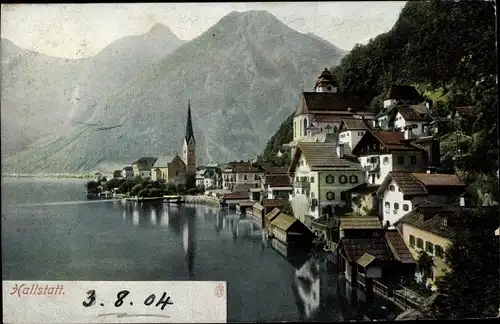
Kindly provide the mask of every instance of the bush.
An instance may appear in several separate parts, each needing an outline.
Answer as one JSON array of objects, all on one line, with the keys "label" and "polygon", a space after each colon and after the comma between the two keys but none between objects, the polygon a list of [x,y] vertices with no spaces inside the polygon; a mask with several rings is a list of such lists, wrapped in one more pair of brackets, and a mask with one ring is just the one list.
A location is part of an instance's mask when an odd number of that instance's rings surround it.
[{"label": "bush", "polygon": [[119,186],[118,193],[120,193],[125,194],[130,192],[134,186],[135,184],[133,180],[126,180]]},{"label": "bush", "polygon": [[136,184],[138,185],[133,185],[135,186],[131,189],[130,194],[131,196],[135,196],[138,195],[139,191],[143,189],[143,186],[140,184]]},{"label": "bush", "polygon": [[114,178],[104,183],[103,186],[104,190],[111,190],[114,188],[118,188],[127,180],[123,179]]},{"label": "bush", "polygon": [[140,190],[137,195],[138,197],[145,198],[150,197],[150,193],[149,189],[145,188],[144,188]]},{"label": "bush", "polygon": [[154,188],[149,190],[149,197],[162,197],[163,195],[163,191],[162,189]]},{"label": "bush", "polygon": [[89,194],[90,193],[97,193],[99,185],[99,183],[97,181],[91,180],[85,184],[85,187]]},{"label": "bush", "polygon": [[191,188],[187,190],[187,194],[190,195],[197,195],[199,192],[200,191],[196,188]]}]

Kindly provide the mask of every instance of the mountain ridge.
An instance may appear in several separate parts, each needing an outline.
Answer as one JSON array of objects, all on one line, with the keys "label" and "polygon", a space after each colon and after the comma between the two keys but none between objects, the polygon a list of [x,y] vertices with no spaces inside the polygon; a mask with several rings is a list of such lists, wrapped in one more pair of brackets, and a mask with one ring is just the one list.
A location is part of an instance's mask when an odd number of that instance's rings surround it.
[{"label": "mountain ridge", "polygon": [[270,13],[260,12],[240,13],[234,12],[224,17],[198,37],[181,45],[169,54],[149,64],[139,73],[105,95],[106,99],[95,103],[95,108],[81,121],[107,125],[124,124],[120,127],[101,132],[84,126],[74,128],[67,136],[60,136],[50,139],[51,144],[37,143],[27,150],[6,159],[5,167],[22,172],[34,172],[38,170],[52,170],[73,172],[91,170],[107,163],[121,163],[145,155],[161,155],[181,149],[187,110],[187,101],[191,100],[194,131],[198,146],[199,162],[214,160],[246,159],[256,155],[272,133],[295,107],[301,87],[315,78],[325,67],[337,63],[342,55],[334,45],[317,40],[296,31],[282,23]]}]

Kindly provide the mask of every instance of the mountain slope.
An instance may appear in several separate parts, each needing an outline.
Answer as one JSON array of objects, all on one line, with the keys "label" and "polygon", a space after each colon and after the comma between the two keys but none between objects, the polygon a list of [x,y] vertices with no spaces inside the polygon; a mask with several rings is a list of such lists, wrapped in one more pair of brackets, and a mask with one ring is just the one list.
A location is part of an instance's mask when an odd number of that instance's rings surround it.
[{"label": "mountain slope", "polygon": [[76,60],[52,57],[19,48],[7,39],[1,39],[1,52],[2,75],[1,92],[2,126],[2,157],[21,149],[41,136],[67,130],[73,121],[83,121],[93,113],[93,104],[101,99],[103,94],[117,87],[156,60],[164,57],[185,42],[179,39],[164,25],[155,25],[149,32],[143,35],[125,37],[110,44],[94,57]]},{"label": "mountain slope", "polygon": [[110,163],[125,163],[143,155],[162,155],[180,151],[185,124],[188,98],[190,99],[199,161],[241,159],[256,155],[263,147],[267,139],[296,106],[301,88],[314,80],[322,69],[337,63],[343,54],[333,45],[293,30],[265,11],[248,11],[243,13],[233,12],[222,18],[219,22],[197,38],[181,46],[164,59],[158,61],[108,95],[105,101],[98,102],[88,123],[101,122],[105,125],[124,125],[107,131],[96,131],[88,127],[74,130],[70,135],[51,139],[51,143],[38,143],[28,150],[7,159],[4,167],[11,170],[30,172],[45,170],[74,172],[94,169]]}]

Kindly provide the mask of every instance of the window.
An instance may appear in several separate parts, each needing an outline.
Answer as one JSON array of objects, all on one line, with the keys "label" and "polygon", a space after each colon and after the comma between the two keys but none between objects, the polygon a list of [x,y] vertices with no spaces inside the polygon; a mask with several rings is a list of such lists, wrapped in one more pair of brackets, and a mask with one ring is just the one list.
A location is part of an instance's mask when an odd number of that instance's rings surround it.
[{"label": "window", "polygon": [[297,175],[296,180],[296,182],[299,182],[299,177]]},{"label": "window", "polygon": [[443,258],[444,254],[443,248],[439,245],[434,245],[434,247],[435,251],[434,251],[436,256],[440,258]]},{"label": "window", "polygon": [[386,207],[384,208],[390,208],[390,203],[389,202],[385,202],[384,206]]},{"label": "window", "polygon": [[387,156],[383,158],[383,164],[386,165],[389,163],[389,156],[388,158]]},{"label": "window", "polygon": [[447,227],[447,223],[448,225],[447,220],[447,219],[445,216],[442,221],[442,223],[443,227]]},{"label": "window", "polygon": [[346,193],[345,192],[341,192],[340,197],[340,198],[342,201],[346,201],[347,200],[346,197]]},{"label": "window", "polygon": [[327,200],[331,200],[330,201],[335,199],[335,193],[331,191],[330,191],[326,193],[326,196]]},{"label": "window", "polygon": [[314,177],[310,177],[310,183],[314,183],[315,179]]},{"label": "window", "polygon": [[399,209],[399,203],[394,203],[394,209],[397,210]]},{"label": "window", "polygon": [[417,238],[416,243],[417,248],[418,248],[422,249],[423,247],[423,240],[419,238]]},{"label": "window", "polygon": [[409,244],[412,248],[415,244],[415,237],[412,235],[410,235],[409,238]]},{"label": "window", "polygon": [[254,180],[259,180],[259,176],[258,175],[254,175]]},{"label": "window", "polygon": [[380,173],[377,173],[376,177],[378,178],[376,179],[380,179]]},{"label": "window", "polygon": [[311,192],[311,199],[314,199],[315,197],[315,193],[313,192]]},{"label": "window", "polygon": [[395,186],[394,185],[390,185],[389,188],[390,191],[395,191]]},{"label": "window", "polygon": [[347,183],[347,176],[344,175],[340,175],[339,178],[339,183],[343,184]]},{"label": "window", "polygon": [[243,176],[245,181],[246,179],[247,181],[247,175],[246,174]]},{"label": "window", "polygon": [[404,164],[404,156],[398,156],[398,163],[400,164]]},{"label": "window", "polygon": [[363,136],[364,133],[362,132],[358,132],[358,136]]},{"label": "window", "polygon": [[426,132],[425,131],[425,125],[423,124],[421,125],[422,133]]},{"label": "window", "polygon": [[335,125],[333,128],[333,132],[336,133],[337,133],[338,129],[339,128]]},{"label": "window", "polygon": [[351,184],[355,184],[358,183],[358,177],[355,175],[351,175],[349,179],[349,181]]},{"label": "window", "polygon": [[411,156],[410,157],[410,163],[412,164],[416,164],[416,157],[417,156],[413,155]]},{"label": "window", "polygon": [[430,242],[426,241],[425,246],[426,253],[427,252],[433,254],[434,252],[434,245]]},{"label": "window", "polygon": [[303,160],[300,160],[299,163],[300,166],[303,166]]},{"label": "window", "polygon": [[326,183],[330,184],[334,183],[334,176],[330,175],[329,175],[327,176],[326,177]]},{"label": "window", "polygon": [[407,212],[408,210],[409,212],[409,205],[407,204],[403,204],[403,211]]}]

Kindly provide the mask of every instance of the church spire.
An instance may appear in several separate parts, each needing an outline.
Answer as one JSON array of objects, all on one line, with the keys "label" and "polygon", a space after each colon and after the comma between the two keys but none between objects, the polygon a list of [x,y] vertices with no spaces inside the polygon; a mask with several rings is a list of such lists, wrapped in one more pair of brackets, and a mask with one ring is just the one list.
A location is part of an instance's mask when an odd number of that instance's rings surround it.
[{"label": "church spire", "polygon": [[190,101],[188,101],[188,112],[186,128],[186,132],[185,137],[186,143],[189,143],[191,139],[192,137],[192,139],[195,144],[194,133],[192,123],[191,110],[190,105]]}]

